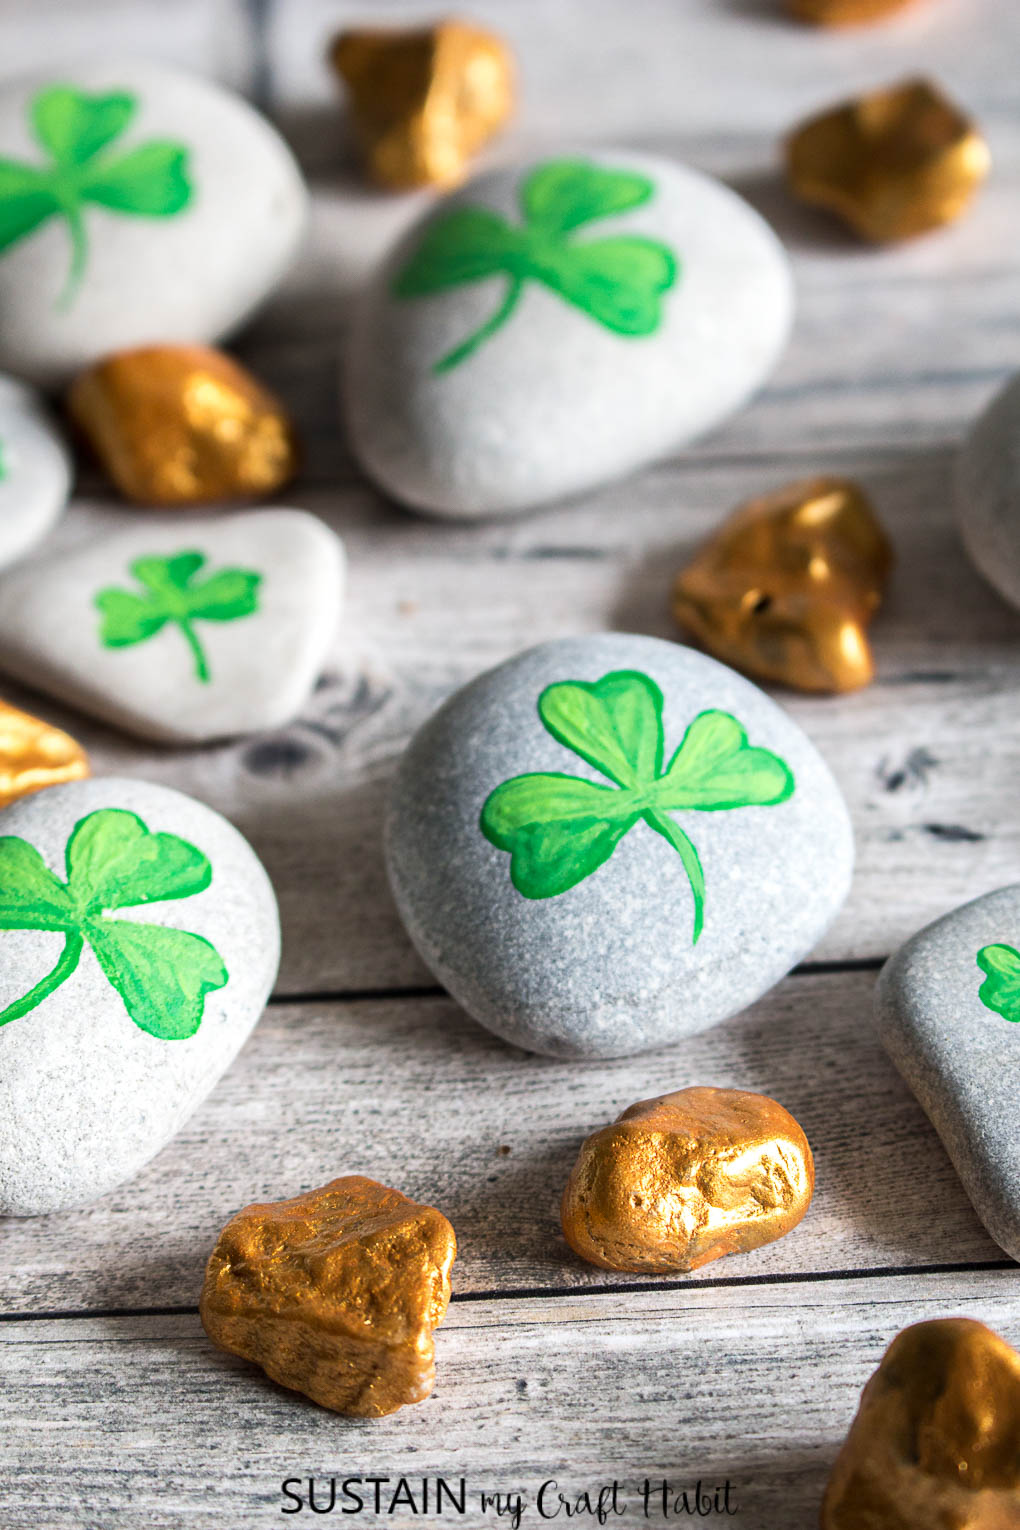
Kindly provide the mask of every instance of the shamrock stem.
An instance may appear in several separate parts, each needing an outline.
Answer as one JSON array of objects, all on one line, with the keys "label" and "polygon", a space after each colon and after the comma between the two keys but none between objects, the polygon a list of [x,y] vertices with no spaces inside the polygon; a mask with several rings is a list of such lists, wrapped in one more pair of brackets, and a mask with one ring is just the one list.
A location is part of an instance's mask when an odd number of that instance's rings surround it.
[{"label": "shamrock stem", "polygon": [[687,835],[669,815],[654,808],[645,813],[646,822],[670,842],[679,854],[690,882],[694,905],[693,944],[697,944],[702,932],[705,889],[703,870],[695,847]]},{"label": "shamrock stem", "polygon": [[208,683],[210,679],[210,673],[206,655],[190,622],[185,618],[180,618],[178,624],[188,643],[194,657],[197,679],[203,683]]},{"label": "shamrock stem", "polygon": [[520,297],[523,287],[523,278],[515,277],[510,280],[504,300],[497,311],[478,329],[434,365],[433,370],[434,375],[440,375],[450,370],[465,360],[483,343],[502,326],[511,315]]},{"label": "shamrock stem", "polygon": [[69,228],[71,240],[71,265],[66,282],[57,304],[58,308],[63,311],[69,307],[79,287],[84,274],[88,254],[87,239],[80,206],[72,202],[66,204],[63,209]]},{"label": "shamrock stem", "polygon": [[70,976],[77,967],[83,948],[83,937],[79,930],[66,931],[65,946],[57,963],[50,973],[21,998],[17,1000],[0,1013],[0,1026],[20,1017],[35,1008]]}]

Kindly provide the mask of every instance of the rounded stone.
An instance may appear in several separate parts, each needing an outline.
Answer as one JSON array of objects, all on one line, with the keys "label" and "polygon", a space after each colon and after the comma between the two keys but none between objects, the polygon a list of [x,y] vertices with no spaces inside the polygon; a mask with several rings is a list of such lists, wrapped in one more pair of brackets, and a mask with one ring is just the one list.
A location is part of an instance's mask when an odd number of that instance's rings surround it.
[{"label": "rounded stone", "polygon": [[0,243],[0,366],[44,385],[58,385],[108,352],[149,342],[210,342],[235,330],[276,284],[295,253],[305,223],[307,192],[295,161],[275,129],[239,97],[202,78],[140,61],[94,59],[5,82],[0,91],[0,158],[23,169],[36,191],[35,203],[20,216],[12,200]]},{"label": "rounded stone", "polygon": [[788,261],[778,239],[755,211],[729,188],[680,164],[648,156],[607,150],[490,172],[450,196],[409,232],[376,273],[356,311],[347,360],[346,413],[352,445],[364,468],[383,490],[416,509],[469,519],[501,515],[583,492],[686,445],[740,408],[773,368],[791,329],[794,291]]},{"label": "rounded stone", "polygon": [[994,398],[968,433],[958,461],[956,509],[960,534],[973,564],[989,583],[1010,603],[1020,609],[1020,374],[1016,375]]},{"label": "rounded stone", "polygon": [[[0,1215],[33,1215],[85,1204],[136,1174],[184,1125],[230,1064],[260,1016],[276,977],[279,955],[279,923],[272,885],[250,846],[232,825],[205,805],[169,788],[134,780],[111,778],[58,786],[25,798],[3,812],[0,846],[4,957],[0,990]],[[66,896],[54,891],[54,879],[69,886],[77,929],[85,931],[81,954],[64,978],[21,1013],[16,1010],[61,960],[66,935],[52,926]],[[203,986],[197,1018],[187,999]],[[204,979],[193,981],[196,962]]]},{"label": "rounded stone", "polygon": [[66,447],[37,393],[14,379],[0,374],[0,568],[21,558],[52,529],[66,508],[72,481],[72,464]]},{"label": "rounded stone", "polygon": [[[562,1057],[607,1057],[665,1045],[709,1027],[756,1000],[810,951],[843,903],[851,878],[854,842],[845,802],[823,759],[798,727],[755,685],[700,653],[655,638],[609,633],[544,643],[484,674],[452,696],[414,737],[400,763],[386,825],[387,862],[394,897],[411,939],[438,979],[478,1022],[525,1049]],[[695,885],[703,877],[703,927],[697,941]],[[541,778],[506,791],[504,783],[523,774]]]}]

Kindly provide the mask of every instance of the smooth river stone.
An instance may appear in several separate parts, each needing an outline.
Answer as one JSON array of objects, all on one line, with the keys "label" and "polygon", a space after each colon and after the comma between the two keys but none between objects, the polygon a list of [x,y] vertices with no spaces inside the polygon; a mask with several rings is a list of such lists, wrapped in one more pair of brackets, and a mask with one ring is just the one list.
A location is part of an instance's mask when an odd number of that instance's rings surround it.
[{"label": "smooth river stone", "polygon": [[[772,370],[787,339],[794,309],[792,280],[785,252],[769,227],[739,196],[718,182],[677,163],[642,155],[609,151],[541,161],[484,175],[449,197],[409,232],[378,271],[356,310],[347,361],[346,412],[352,445],[365,470],[383,490],[416,509],[465,518],[497,516],[581,493],[684,446],[737,411]],[[512,299],[514,269],[525,277],[513,310],[466,357],[436,371]]]},{"label": "smooth river stone", "polygon": [[[1020,1261],[1020,954],[1020,886],[1011,886],[980,897],[927,926],[903,945],[884,967],[877,993],[877,1023],[885,1048],[935,1126],[974,1206],[990,1235],[1013,1258]],[[997,951],[977,961],[990,946]]]},{"label": "smooth river stone", "polygon": [[1020,609],[1020,373],[995,396],[969,432],[958,462],[956,506],[959,530],[969,556],[980,573],[1009,602]]},{"label": "smooth river stone", "polygon": [[343,595],[344,557],[341,541],[316,517],[298,510],[273,508],[214,519],[146,519],[56,558],[34,560],[0,579],[0,670],[133,733],[162,742],[192,744],[282,726],[299,711],[318,678],[334,637]]},{"label": "smooth river stone", "polygon": [[36,393],[12,377],[0,376],[0,568],[22,557],[51,530],[65,510],[72,483],[72,464],[62,439]]},{"label": "smooth river stone", "polygon": [[[56,385],[109,351],[149,342],[209,342],[232,332],[269,293],[291,262],[304,228],[308,195],[295,161],[275,129],[240,98],[206,79],[140,61],[109,61],[104,58],[63,65],[0,86],[0,159],[23,170],[24,184],[12,185],[13,169],[0,186],[0,366],[46,385]],[[61,213],[48,186],[61,166],[77,222]]]},{"label": "smooth river stone", "polygon": [[[843,903],[851,878],[854,842],[846,806],[827,766],[801,730],[755,685],[701,653],[651,637],[605,634],[545,643],[486,673],[451,697],[415,736],[403,757],[392,794],[386,832],[389,879],[407,931],[427,965],[470,1014],[498,1035],[528,1050],[564,1057],[609,1057],[665,1045],[706,1029],[755,1001],[810,951]],[[619,779],[639,756],[638,779],[650,780],[660,746],[663,771],[684,739],[683,777],[675,776],[670,801],[699,801],[715,811],[663,807],[659,831],[620,803],[612,780],[546,728],[538,710],[540,695],[549,721],[591,756],[615,762]],[[703,930],[694,944],[695,900],[683,854],[663,835],[683,829],[693,843],[704,877]],[[552,774],[553,781],[500,793],[498,814],[489,795],[514,776]],[[548,793],[561,790],[576,818],[556,825]],[[516,812],[514,861],[497,843]],[[656,696],[662,691],[662,740],[657,743]],[[741,725],[755,754],[738,753]],[[757,795],[774,805],[733,806]],[[609,831],[598,827],[616,813]]]},{"label": "smooth river stone", "polygon": [[[135,780],[109,778],[53,787],[5,809],[0,822],[0,881],[4,927],[0,939],[0,1214],[33,1215],[84,1204],[133,1176],[180,1130],[232,1061],[263,1011],[279,965],[279,925],[273,888],[252,849],[232,825],[208,807],[172,789]],[[71,904],[70,928],[85,934],[81,954],[66,976],[21,1015],[10,1009],[53,971],[66,947],[58,922]],[[70,878],[70,897],[58,887]]]}]

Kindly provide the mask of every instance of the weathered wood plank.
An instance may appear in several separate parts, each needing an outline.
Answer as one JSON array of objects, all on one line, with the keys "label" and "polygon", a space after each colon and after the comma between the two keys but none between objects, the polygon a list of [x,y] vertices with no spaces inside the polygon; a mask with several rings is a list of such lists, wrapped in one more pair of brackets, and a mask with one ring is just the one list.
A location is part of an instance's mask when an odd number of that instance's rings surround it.
[{"label": "weathered wood plank", "polygon": [[659,1053],[592,1066],[531,1057],[490,1037],[443,997],[271,1007],[232,1070],[181,1135],[133,1182],[81,1212],[5,1224],[1,1312],[194,1305],[206,1258],[222,1222],[249,1201],[285,1197],[344,1173],[365,1173],[439,1206],[455,1224],[460,1248],[454,1283],[458,1292],[589,1289],[608,1283],[655,1287],[657,1281],[596,1271],[569,1252],[558,1224],[558,1200],[582,1138],[636,1100],[695,1083],[745,1087],[775,1096],[801,1121],[816,1155],[817,1191],[809,1216],[796,1232],[771,1247],[707,1267],[698,1277],[712,1281],[843,1271],[1000,1262],[1005,1258],[983,1231],[936,1137],[874,1038],[870,1016],[873,973],[792,977],[742,1018]]},{"label": "weathered wood plank", "polygon": [[143,1522],[157,1530],[209,1530],[227,1524],[256,1528],[279,1523],[284,1479],[319,1478],[319,1507],[328,1502],[329,1479],[372,1475],[413,1480],[419,1499],[423,1475],[467,1480],[468,1515],[365,1512],[355,1522],[394,1526],[453,1522],[482,1527],[509,1521],[479,1507],[482,1491],[525,1494],[524,1527],[538,1524],[537,1491],[551,1477],[570,1495],[618,1481],[624,1510],[611,1524],[692,1523],[689,1514],[644,1519],[640,1484],[666,1478],[677,1492],[729,1484],[737,1516],[709,1516],[704,1523],[733,1522],[748,1530],[814,1530],[825,1482],[865,1381],[896,1332],[913,1321],[963,1312],[989,1322],[1013,1342],[1020,1342],[1020,1299],[1012,1276],[988,1272],[967,1277],[848,1281],[827,1285],[592,1295],[552,1301],[504,1300],[454,1303],[437,1339],[438,1386],[429,1402],[379,1421],[343,1420],[268,1382],[255,1368],[211,1349],[194,1315],[0,1324],[4,1384],[0,1397],[0,1480],[7,1523],[43,1530]]}]

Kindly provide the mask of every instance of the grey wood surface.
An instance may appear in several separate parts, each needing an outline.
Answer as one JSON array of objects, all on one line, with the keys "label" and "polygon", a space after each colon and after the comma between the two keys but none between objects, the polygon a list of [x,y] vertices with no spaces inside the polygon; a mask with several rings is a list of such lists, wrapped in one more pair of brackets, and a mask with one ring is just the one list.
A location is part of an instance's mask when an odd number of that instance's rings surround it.
[{"label": "grey wood surface", "polygon": [[[190,791],[232,817],[262,853],[280,894],[286,940],[277,997],[235,1065],[178,1139],[135,1181],[83,1212],[0,1225],[0,1524],[5,1529],[256,1526],[277,1521],[283,1477],[467,1475],[473,1526],[508,1522],[478,1507],[479,1492],[525,1490],[533,1525],[537,1487],[552,1476],[577,1492],[620,1477],[630,1509],[611,1523],[645,1525],[636,1488],[644,1477],[733,1482],[740,1530],[809,1530],[861,1386],[896,1331],[918,1318],[966,1311],[1020,1341],[1017,1271],[981,1229],[937,1138],[873,1039],[869,1002],[879,960],[930,917],[1020,875],[1020,620],[966,566],[953,528],[951,481],[955,443],[1020,353],[1020,138],[1015,79],[1020,23],[1016,0],[922,0],[893,24],[834,35],[794,27],[769,0],[477,0],[469,13],[507,34],[521,59],[522,111],[491,161],[571,143],[616,142],[675,155],[731,181],[773,222],[793,257],[800,301],[794,343],[751,407],[691,451],[577,502],[513,521],[465,528],[416,518],[387,503],[358,476],[338,425],[337,359],[357,282],[427,198],[379,196],[361,184],[322,46],[343,20],[406,20],[436,14],[424,0],[93,0],[1,0],[0,75],[89,49],[150,54],[217,74],[273,113],[300,153],[316,192],[307,249],[281,291],[238,343],[239,353],[289,400],[306,436],[306,470],[287,500],[318,512],[345,537],[352,572],[346,617],[321,685],[297,722],[277,734],[201,751],[154,751],[8,685],[4,693],[62,722],[89,745],[97,772],[140,774]],[[874,632],[879,679],[856,697],[822,700],[778,694],[831,762],[854,812],[859,864],[850,901],[806,967],[738,1019],[667,1052],[595,1066],[535,1060],[486,1036],[438,991],[403,936],[384,883],[379,846],[382,806],[395,759],[414,726],[457,684],[533,640],[606,626],[670,636],[669,578],[717,518],[746,495],[819,471],[850,473],[869,487],[897,546],[898,571]],[[461,1246],[433,1400],[378,1423],[342,1420],[317,1410],[207,1345],[195,1315],[202,1265],[221,1222],[250,1199],[285,1196],[342,1172],[365,1172],[443,1207]],[[819,1191],[802,1227],[775,1246],[673,1282],[604,1275],[568,1252],[555,1218],[559,1191],[582,1136],[636,1099],[689,1083],[739,1084],[775,1095],[802,1120],[816,1152]],[[930,70],[978,115],[994,147],[996,174],[970,217],[944,234],[895,251],[865,251],[786,197],[776,170],[780,137],[805,113],[854,89]],[[75,505],[50,545],[66,547],[130,516],[86,469]],[[403,1512],[350,1523],[428,1524]]]}]

